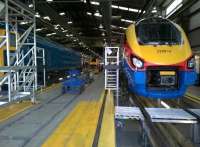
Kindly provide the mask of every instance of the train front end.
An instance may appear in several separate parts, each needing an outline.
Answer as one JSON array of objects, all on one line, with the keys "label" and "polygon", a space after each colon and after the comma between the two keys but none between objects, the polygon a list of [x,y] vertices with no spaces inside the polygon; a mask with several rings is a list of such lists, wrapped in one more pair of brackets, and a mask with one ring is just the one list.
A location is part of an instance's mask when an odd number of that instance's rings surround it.
[{"label": "train front end", "polygon": [[184,32],[178,25],[166,19],[160,18],[148,18],[139,21],[135,24],[129,26],[126,32],[126,39],[124,47],[124,53],[123,68],[127,79],[129,90],[134,93],[145,97],[159,99],[172,99],[181,98],[184,94],[189,86],[194,84],[196,78],[196,74],[194,70],[194,58],[192,54],[191,48]]}]

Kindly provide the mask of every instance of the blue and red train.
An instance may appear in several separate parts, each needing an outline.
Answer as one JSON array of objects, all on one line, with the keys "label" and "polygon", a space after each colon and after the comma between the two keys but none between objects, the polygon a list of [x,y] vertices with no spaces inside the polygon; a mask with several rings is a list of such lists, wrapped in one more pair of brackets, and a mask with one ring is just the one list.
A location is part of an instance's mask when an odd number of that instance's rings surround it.
[{"label": "blue and red train", "polygon": [[124,46],[123,61],[123,68],[127,79],[129,91],[136,94],[149,98],[162,99],[172,99],[181,98],[184,94],[189,86],[194,84],[196,78],[196,74],[194,68],[194,57],[190,45],[186,36],[184,32],[181,27],[174,23],[166,19],[158,17],[152,17],[150,18],[143,19],[129,26],[126,31],[126,37]]}]

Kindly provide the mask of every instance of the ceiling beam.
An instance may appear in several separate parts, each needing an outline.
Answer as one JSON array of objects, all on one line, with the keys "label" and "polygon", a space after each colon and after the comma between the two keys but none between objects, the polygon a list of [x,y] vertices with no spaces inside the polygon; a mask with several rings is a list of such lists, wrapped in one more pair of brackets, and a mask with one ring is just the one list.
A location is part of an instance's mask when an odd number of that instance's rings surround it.
[{"label": "ceiling beam", "polygon": [[108,38],[107,39],[107,43],[110,44],[111,44],[111,24],[112,10],[111,6],[112,2],[111,0],[106,0],[108,1],[102,1],[101,0],[100,5],[102,12],[103,17],[102,15],[102,17],[103,23],[105,27],[106,31],[106,34]]}]

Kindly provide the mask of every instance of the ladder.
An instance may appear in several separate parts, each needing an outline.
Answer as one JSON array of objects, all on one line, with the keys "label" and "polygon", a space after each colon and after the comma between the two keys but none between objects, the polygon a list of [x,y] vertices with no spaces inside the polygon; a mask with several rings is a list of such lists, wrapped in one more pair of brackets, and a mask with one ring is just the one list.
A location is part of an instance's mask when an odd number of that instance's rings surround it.
[{"label": "ladder", "polygon": [[117,105],[118,105],[119,89],[119,47],[105,47],[105,89],[107,90],[111,90],[115,92],[117,101]]}]

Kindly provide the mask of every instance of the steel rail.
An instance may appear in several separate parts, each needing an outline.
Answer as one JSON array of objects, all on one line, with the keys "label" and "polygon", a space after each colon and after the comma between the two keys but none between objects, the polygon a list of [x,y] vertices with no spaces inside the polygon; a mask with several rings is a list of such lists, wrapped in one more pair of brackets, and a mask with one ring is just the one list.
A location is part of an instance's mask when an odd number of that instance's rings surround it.
[{"label": "steel rail", "polygon": [[152,123],[151,118],[145,108],[141,101],[139,100],[137,96],[133,96],[135,97],[133,98],[132,99],[136,105],[137,106],[138,106],[142,113],[144,117],[144,120],[142,120],[144,124],[147,128],[148,129],[148,133],[147,134],[151,143],[154,147],[167,147],[170,145],[165,141],[167,140],[163,138],[165,137],[161,135],[163,133]]}]

